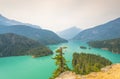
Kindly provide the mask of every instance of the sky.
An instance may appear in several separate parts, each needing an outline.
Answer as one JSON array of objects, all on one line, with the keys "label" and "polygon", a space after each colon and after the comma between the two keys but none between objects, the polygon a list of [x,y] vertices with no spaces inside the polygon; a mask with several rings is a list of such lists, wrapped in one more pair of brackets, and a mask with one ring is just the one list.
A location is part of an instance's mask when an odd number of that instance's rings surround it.
[{"label": "sky", "polygon": [[120,0],[0,0],[0,14],[1,14],[6,17],[12,19],[26,23],[30,23],[33,24],[38,25],[42,28],[51,30],[55,32],[56,32],[69,28],[73,26],[80,27],[78,28],[85,29],[90,28],[98,25],[103,24],[109,21],[117,18],[120,17]]}]

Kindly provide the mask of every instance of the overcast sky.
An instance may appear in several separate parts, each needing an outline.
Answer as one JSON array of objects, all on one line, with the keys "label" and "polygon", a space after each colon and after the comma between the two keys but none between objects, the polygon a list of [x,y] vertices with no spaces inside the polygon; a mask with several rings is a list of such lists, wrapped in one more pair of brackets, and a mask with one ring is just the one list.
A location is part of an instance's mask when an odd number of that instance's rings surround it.
[{"label": "overcast sky", "polygon": [[29,23],[41,26],[43,28],[49,29],[55,31],[55,32],[58,31],[74,26],[76,26],[82,29],[90,28],[91,27],[102,24],[109,21],[114,19],[120,17],[120,0],[0,0],[0,14],[9,18],[17,20],[22,22]]}]

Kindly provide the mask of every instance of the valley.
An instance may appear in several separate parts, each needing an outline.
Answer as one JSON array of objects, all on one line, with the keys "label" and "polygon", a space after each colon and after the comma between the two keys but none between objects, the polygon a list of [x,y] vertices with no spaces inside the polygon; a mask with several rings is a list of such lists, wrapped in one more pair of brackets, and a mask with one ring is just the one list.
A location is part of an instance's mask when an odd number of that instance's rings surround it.
[{"label": "valley", "polygon": [[[27,23],[23,23],[15,20],[9,19],[1,15],[0,16],[0,75],[1,79],[49,79],[56,68],[56,65],[60,65],[61,62],[64,64],[62,65],[61,64],[62,67],[58,67],[62,70],[64,70],[62,68],[65,63],[66,66],[68,66],[70,71],[76,72],[78,74],[86,75],[91,72],[95,71],[100,71],[101,68],[106,66],[108,65],[120,63],[120,53],[119,55],[120,49],[120,44],[119,46],[120,38],[120,18],[115,19],[104,24],[97,26],[93,26],[95,27],[83,30],[79,29],[81,28],[74,27],[61,31],[61,33],[56,34],[56,33],[50,30],[44,29],[39,26]],[[61,56],[58,55],[58,52],[60,52],[60,50],[58,50],[57,54],[56,54],[56,50],[61,47],[65,47],[66,49],[60,54]],[[58,57],[57,58],[59,62],[54,63],[55,61],[53,60],[56,55]],[[60,58],[64,60],[63,61],[60,61]],[[64,54],[62,58],[62,55],[64,51]],[[57,75],[61,75],[59,74],[57,73]],[[59,68],[58,71],[60,71]],[[66,60],[63,59],[65,58]]]}]

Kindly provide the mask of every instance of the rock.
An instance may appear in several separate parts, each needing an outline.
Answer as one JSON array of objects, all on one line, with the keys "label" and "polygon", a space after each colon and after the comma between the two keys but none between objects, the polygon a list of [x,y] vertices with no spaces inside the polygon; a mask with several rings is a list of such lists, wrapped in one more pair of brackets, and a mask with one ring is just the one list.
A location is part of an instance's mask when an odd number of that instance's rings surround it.
[{"label": "rock", "polygon": [[63,73],[60,75],[58,75],[60,76],[55,79],[120,79],[120,62],[119,64],[115,64],[108,66],[107,65],[104,69],[103,67],[100,72],[93,72],[87,75],[78,75],[73,72],[69,71],[67,71]]},{"label": "rock", "polygon": [[58,75],[60,76],[55,79],[76,79],[76,74],[72,72],[68,71],[65,72],[60,75]]}]

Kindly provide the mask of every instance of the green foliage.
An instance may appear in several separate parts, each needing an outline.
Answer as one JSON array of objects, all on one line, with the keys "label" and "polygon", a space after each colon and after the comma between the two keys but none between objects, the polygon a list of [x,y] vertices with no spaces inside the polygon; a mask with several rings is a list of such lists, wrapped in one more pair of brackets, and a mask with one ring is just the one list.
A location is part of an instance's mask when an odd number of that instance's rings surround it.
[{"label": "green foliage", "polygon": [[52,54],[52,51],[48,49],[48,48],[36,41],[30,39],[23,36],[18,35],[10,33],[6,33],[8,34],[0,34],[0,57],[13,56],[29,55],[36,56],[34,57],[39,56],[43,56]]},{"label": "green foliage", "polygon": [[53,76],[49,79],[54,79],[61,74],[61,73],[66,71],[69,70],[68,65],[67,67],[66,61],[63,55],[64,53],[63,54],[63,49],[66,49],[66,47],[60,47],[60,48],[56,50],[56,56],[52,59],[56,60],[55,64],[57,65],[57,69],[54,71]]},{"label": "green foliage", "polygon": [[37,57],[50,55],[54,53],[49,49],[47,47],[39,46],[40,47],[36,47],[29,50],[27,52],[28,55],[32,55],[33,57]]},{"label": "green foliage", "polygon": [[87,43],[91,46],[97,48],[104,48],[114,53],[120,53],[120,38],[116,38],[118,39],[113,39],[100,41],[94,41]]},{"label": "green foliage", "polygon": [[90,54],[80,53],[81,54],[77,53],[74,53],[73,56],[72,64],[73,66],[73,71],[74,71],[78,74],[83,74],[81,75],[89,74],[91,72],[95,72],[100,71],[101,68],[106,66],[112,64],[111,62],[103,57],[101,57],[97,55]]}]

